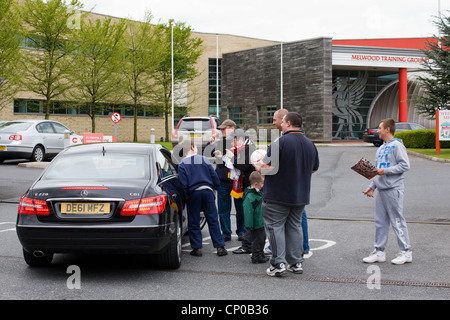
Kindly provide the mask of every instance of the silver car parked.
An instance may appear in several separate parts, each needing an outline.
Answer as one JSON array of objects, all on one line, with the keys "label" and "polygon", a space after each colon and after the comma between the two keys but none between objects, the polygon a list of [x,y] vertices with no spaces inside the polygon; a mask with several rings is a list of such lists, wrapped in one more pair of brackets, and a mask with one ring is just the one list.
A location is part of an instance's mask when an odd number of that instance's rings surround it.
[{"label": "silver car parked", "polygon": [[59,122],[48,120],[16,120],[7,122],[0,123],[0,163],[8,159],[28,159],[35,162],[40,162],[47,158],[51,158],[55,156],[64,149],[64,132],[68,131],[72,134],[74,133]]}]

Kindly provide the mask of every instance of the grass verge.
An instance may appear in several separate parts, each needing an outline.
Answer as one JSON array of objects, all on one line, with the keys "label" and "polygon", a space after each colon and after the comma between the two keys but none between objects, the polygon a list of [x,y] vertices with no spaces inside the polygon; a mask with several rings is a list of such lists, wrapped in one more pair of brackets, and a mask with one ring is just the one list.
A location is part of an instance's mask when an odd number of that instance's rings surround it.
[{"label": "grass verge", "polygon": [[450,159],[450,149],[441,149],[440,151],[440,155],[436,155],[436,150],[434,149],[422,149],[412,148],[408,148],[408,150],[418,153],[442,159]]}]

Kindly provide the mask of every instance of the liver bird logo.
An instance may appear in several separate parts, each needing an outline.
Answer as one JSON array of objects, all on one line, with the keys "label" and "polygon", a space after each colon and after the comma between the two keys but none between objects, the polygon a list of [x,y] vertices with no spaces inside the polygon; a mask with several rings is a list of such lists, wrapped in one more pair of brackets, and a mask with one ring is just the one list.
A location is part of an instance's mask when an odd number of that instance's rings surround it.
[{"label": "liver bird logo", "polygon": [[358,110],[361,104],[368,79],[368,73],[366,70],[363,75],[360,71],[357,78],[353,81],[349,77],[337,77],[333,84],[333,115],[338,118],[338,128],[333,138],[339,137],[342,133],[346,133],[347,138],[358,138],[358,135],[354,131],[363,131],[363,118],[361,114]]}]

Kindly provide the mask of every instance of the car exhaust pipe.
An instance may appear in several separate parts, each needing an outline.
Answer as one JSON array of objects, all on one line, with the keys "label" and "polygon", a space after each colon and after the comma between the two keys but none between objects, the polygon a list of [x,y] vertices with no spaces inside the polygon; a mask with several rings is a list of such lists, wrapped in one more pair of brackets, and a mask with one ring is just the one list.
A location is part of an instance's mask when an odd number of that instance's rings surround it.
[{"label": "car exhaust pipe", "polygon": [[39,250],[35,250],[33,253],[33,256],[37,258],[41,258],[45,256],[45,253],[43,251]]}]

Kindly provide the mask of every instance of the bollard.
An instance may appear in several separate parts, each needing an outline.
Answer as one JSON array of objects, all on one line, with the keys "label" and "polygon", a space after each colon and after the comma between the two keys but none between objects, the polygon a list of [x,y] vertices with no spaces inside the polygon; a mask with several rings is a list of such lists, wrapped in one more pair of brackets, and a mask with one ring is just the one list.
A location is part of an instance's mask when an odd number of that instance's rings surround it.
[{"label": "bollard", "polygon": [[70,146],[70,132],[69,130],[65,130],[64,133],[64,148],[68,148],[66,147]]},{"label": "bollard", "polygon": [[153,144],[155,143],[155,129],[153,128],[151,128],[151,130],[150,143]]}]

